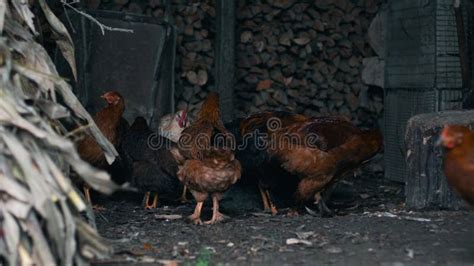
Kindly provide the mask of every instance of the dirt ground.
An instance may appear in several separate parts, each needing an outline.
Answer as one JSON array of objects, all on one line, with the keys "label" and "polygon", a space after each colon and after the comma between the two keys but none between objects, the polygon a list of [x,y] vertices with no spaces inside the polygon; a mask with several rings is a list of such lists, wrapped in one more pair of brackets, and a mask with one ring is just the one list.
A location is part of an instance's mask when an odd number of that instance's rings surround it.
[{"label": "dirt ground", "polygon": [[[328,206],[336,211],[336,217],[322,218],[308,214],[292,217],[287,215],[288,209],[281,209],[279,214],[275,216],[261,212],[259,195],[254,191],[245,196],[232,191],[223,201],[222,212],[231,217],[225,223],[209,226],[198,226],[187,223],[185,217],[192,213],[194,206],[193,202],[182,205],[167,205],[163,202],[157,210],[144,210],[141,206],[141,195],[123,193],[100,201],[107,208],[97,214],[98,231],[114,246],[115,256],[107,261],[96,261],[100,265],[150,264],[175,262],[185,265],[215,265],[219,264],[240,265],[320,265],[324,264],[345,265],[421,265],[431,264],[452,265],[474,265],[474,213],[465,211],[403,212],[403,187],[399,184],[385,181],[379,176],[365,175],[346,179],[333,194]],[[211,217],[211,204],[205,203],[204,220]]]}]

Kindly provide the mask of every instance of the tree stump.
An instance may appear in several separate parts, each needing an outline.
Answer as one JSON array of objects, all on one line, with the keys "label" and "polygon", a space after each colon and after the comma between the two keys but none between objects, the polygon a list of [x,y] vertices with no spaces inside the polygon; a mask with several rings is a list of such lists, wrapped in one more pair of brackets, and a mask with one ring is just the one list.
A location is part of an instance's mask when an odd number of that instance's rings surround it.
[{"label": "tree stump", "polygon": [[407,168],[406,187],[405,191],[406,195],[406,207],[409,209],[421,210],[422,209],[450,209],[454,210],[467,208],[467,206],[453,191],[447,183],[443,170],[443,148],[440,146],[435,146],[444,125],[449,124],[474,125],[474,111],[445,111],[447,112],[430,113],[413,116],[407,123],[406,139],[406,156]]}]

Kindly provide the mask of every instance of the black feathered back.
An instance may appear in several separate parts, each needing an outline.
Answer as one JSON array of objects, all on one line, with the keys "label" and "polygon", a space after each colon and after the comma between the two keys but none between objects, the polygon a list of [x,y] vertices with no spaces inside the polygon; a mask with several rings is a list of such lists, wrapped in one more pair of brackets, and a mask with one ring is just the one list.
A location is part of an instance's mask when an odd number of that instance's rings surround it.
[{"label": "black feathered back", "polygon": [[152,131],[148,126],[145,119],[141,117],[137,117],[131,127],[123,141],[122,146],[126,154],[130,157],[133,162],[133,167],[132,184],[137,188],[143,191],[154,191],[162,193],[179,193],[180,182],[177,178],[176,174],[178,170],[178,165],[170,151],[171,148],[177,145],[171,141]]}]

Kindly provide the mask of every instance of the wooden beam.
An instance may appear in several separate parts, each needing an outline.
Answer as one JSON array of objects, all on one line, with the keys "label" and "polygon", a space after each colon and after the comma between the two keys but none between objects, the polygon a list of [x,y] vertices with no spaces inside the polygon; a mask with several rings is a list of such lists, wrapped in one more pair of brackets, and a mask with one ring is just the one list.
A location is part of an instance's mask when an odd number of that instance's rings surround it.
[{"label": "wooden beam", "polygon": [[216,90],[220,95],[220,102],[223,122],[229,122],[233,117],[233,98],[235,69],[235,31],[236,9],[236,1],[221,0],[217,0],[217,23],[216,54],[215,72],[216,82],[215,84]]},{"label": "wooden beam", "polygon": [[457,34],[459,53],[460,62],[461,66],[462,82],[463,89],[470,89],[470,72],[468,58],[468,50],[466,43],[466,39],[464,23],[462,10],[460,8],[460,0],[456,0],[454,6],[454,10],[456,22]]}]

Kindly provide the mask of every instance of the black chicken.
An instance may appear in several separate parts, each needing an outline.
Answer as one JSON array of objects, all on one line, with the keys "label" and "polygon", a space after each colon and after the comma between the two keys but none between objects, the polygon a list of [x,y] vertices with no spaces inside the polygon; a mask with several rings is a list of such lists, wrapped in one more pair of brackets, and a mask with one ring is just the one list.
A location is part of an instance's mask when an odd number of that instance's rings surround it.
[{"label": "black chicken", "polygon": [[242,165],[242,182],[254,182],[258,183],[265,211],[271,211],[273,215],[278,213],[276,206],[273,192],[277,191],[280,198],[291,198],[292,191],[292,187],[296,187],[296,179],[286,178],[292,174],[284,170],[279,163],[271,158],[267,151],[270,135],[272,131],[277,130],[295,121],[303,121],[308,118],[304,116],[284,111],[275,111],[273,112],[261,112],[253,114],[245,118],[237,119],[225,126],[227,127],[236,138],[238,147],[235,155]]},{"label": "black chicken", "polygon": [[[176,200],[183,188],[180,182],[177,178],[178,165],[169,150],[170,148],[175,146],[176,144],[154,132],[148,126],[146,120],[142,117],[137,117],[131,126],[122,144],[123,149],[133,162],[132,185],[141,191],[145,192],[145,209],[157,208],[158,202],[158,197],[172,200]],[[155,192],[153,201],[150,205],[150,192]]]}]

